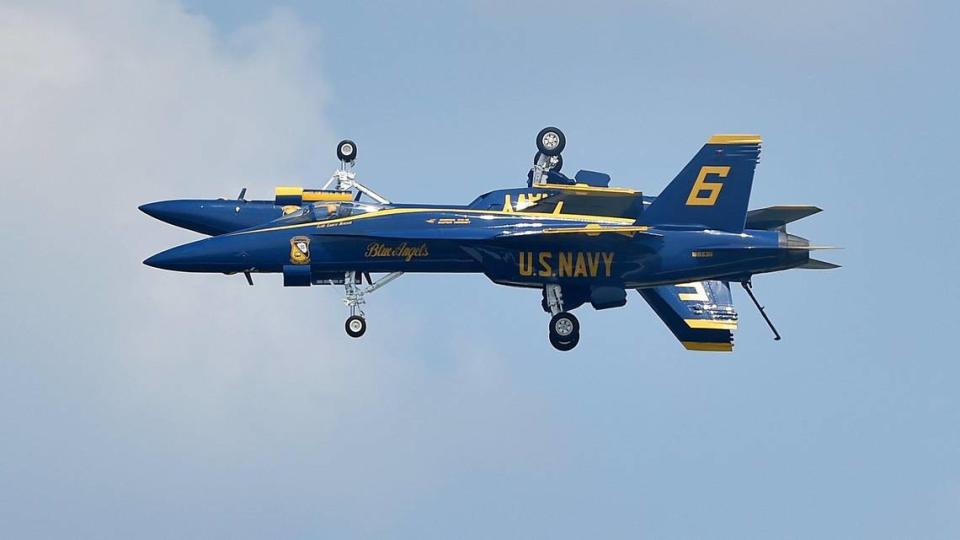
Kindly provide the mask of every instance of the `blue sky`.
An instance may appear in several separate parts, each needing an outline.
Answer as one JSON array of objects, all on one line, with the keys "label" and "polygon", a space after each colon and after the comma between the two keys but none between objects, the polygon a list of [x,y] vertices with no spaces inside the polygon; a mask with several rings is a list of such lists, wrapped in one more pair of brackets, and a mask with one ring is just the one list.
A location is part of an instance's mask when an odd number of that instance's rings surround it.
[{"label": "blue sky", "polygon": [[[663,2],[350,2],[100,2],[0,1],[0,189],[4,276],[0,291],[0,537],[390,538],[956,538],[960,533],[960,372],[953,349],[958,195],[952,158],[960,112],[955,29],[960,7],[938,2]],[[360,177],[393,200],[466,203],[479,193],[524,182],[537,130],[552,123],[566,132],[565,169],[605,170],[619,184],[657,194],[713,132],[759,132],[766,141],[750,205],[817,204],[826,211],[792,226],[792,232],[846,249],[822,256],[845,267],[833,272],[794,271],[755,279],[756,291],[785,336],[776,344],[741,290],[733,292],[742,320],[734,355],[698,355],[683,350],[637,294],[623,310],[582,311],[583,338],[574,353],[551,350],[537,293],[496,287],[481,276],[407,276],[369,298],[367,336],[357,343],[344,336],[339,289],[284,290],[274,275],[249,288],[239,277],[179,275],[141,266],[149,254],[195,238],[137,213],[136,205],[166,198],[234,196],[241,186],[266,199],[277,184],[320,185],[334,168],[334,141],[347,136],[358,142]]]}]

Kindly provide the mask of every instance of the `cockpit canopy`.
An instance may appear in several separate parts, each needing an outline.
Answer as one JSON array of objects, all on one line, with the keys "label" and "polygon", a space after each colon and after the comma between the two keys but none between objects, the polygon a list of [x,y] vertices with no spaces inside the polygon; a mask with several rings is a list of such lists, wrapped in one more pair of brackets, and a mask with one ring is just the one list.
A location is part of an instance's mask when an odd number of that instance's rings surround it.
[{"label": "cockpit canopy", "polygon": [[372,212],[381,209],[381,206],[373,204],[354,202],[322,201],[303,206],[277,219],[276,222],[286,225],[313,222],[318,222]]}]

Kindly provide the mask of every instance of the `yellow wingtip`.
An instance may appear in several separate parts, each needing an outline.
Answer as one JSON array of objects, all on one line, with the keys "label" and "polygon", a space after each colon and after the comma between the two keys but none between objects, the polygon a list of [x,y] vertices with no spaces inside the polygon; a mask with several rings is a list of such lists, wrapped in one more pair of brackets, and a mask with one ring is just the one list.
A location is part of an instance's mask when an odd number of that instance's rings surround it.
[{"label": "yellow wingtip", "polygon": [[699,342],[683,341],[682,344],[687,350],[714,352],[732,352],[733,348],[733,343]]}]

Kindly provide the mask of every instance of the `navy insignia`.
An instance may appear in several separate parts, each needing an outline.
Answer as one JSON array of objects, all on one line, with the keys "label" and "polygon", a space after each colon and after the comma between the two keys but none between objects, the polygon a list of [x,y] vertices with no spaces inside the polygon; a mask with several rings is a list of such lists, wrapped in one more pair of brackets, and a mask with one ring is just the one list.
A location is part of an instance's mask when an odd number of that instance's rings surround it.
[{"label": "navy insignia", "polygon": [[294,264],[310,264],[310,238],[306,236],[296,236],[290,239],[291,246],[290,253],[290,262]]}]

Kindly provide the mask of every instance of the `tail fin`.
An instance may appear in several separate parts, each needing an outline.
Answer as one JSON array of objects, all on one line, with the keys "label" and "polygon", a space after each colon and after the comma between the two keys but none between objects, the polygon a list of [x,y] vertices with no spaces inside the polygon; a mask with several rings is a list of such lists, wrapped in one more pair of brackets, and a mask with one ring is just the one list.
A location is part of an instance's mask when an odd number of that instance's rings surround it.
[{"label": "tail fin", "polygon": [[714,135],[647,209],[642,214],[639,222],[644,225],[693,227],[738,232],[743,232],[755,168],[759,158],[761,140],[759,135]]}]

